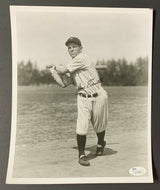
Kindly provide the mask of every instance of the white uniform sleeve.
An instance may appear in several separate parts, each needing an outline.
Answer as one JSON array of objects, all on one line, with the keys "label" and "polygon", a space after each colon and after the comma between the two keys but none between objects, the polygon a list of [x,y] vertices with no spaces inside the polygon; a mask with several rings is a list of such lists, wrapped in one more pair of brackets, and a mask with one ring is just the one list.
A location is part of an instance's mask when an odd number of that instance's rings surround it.
[{"label": "white uniform sleeve", "polygon": [[67,64],[66,66],[70,73],[71,72],[72,73],[76,71],[77,70],[88,68],[87,67],[85,58],[81,56],[78,56],[76,57]]}]

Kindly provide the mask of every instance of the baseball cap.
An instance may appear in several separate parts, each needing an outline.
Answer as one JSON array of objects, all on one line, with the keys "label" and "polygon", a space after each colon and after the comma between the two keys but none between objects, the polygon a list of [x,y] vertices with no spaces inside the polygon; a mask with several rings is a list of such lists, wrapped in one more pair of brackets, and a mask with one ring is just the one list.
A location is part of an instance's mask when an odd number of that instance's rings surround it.
[{"label": "baseball cap", "polygon": [[76,37],[70,37],[65,43],[65,44],[67,47],[69,43],[75,43],[80,46],[81,46],[81,41]]}]

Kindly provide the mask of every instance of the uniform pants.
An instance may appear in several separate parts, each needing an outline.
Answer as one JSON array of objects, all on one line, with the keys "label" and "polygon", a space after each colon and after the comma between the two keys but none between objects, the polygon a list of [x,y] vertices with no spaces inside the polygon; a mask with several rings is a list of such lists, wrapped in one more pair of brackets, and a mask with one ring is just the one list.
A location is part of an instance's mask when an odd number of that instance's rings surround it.
[{"label": "uniform pants", "polygon": [[87,135],[88,130],[90,122],[91,122],[92,125],[95,132],[98,133],[102,132],[102,131],[106,130],[108,118],[108,96],[106,92],[102,87],[97,93],[98,93],[98,96],[96,97],[91,97],[89,98],[80,96],[79,94],[77,97],[77,103],[78,111],[77,124],[76,133],[80,135]]}]

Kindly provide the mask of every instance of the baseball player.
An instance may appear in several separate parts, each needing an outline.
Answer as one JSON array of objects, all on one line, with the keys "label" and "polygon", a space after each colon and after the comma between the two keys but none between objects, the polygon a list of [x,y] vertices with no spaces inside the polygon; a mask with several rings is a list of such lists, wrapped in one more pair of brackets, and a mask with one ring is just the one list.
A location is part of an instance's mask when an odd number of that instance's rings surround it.
[{"label": "baseball player", "polygon": [[76,131],[77,135],[77,142],[79,154],[79,163],[84,166],[89,166],[90,163],[85,153],[86,138],[88,130],[89,125],[90,121],[93,127],[93,128],[97,135],[98,140],[97,144],[96,155],[100,156],[103,154],[106,143],[104,140],[108,117],[108,97],[106,91],[102,88],[98,74],[94,66],[85,54],[82,53],[82,45],[80,40],[76,37],[71,37],[66,41],[65,45],[67,46],[69,54],[72,58],[70,62],[63,66],[53,66],[49,67],[52,71],[57,72],[61,79],[61,86],[64,87],[68,86],[72,82],[71,78],[72,78],[77,87],[77,107],[78,111]]}]

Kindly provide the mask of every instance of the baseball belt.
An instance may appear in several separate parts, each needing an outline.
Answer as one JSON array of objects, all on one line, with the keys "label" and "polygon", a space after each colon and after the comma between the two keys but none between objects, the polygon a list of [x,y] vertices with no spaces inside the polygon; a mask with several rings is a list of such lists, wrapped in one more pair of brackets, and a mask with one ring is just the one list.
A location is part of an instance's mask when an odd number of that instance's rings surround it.
[{"label": "baseball belt", "polygon": [[86,98],[97,97],[98,95],[98,93],[90,94],[86,94],[81,93],[77,94],[79,95]]}]

